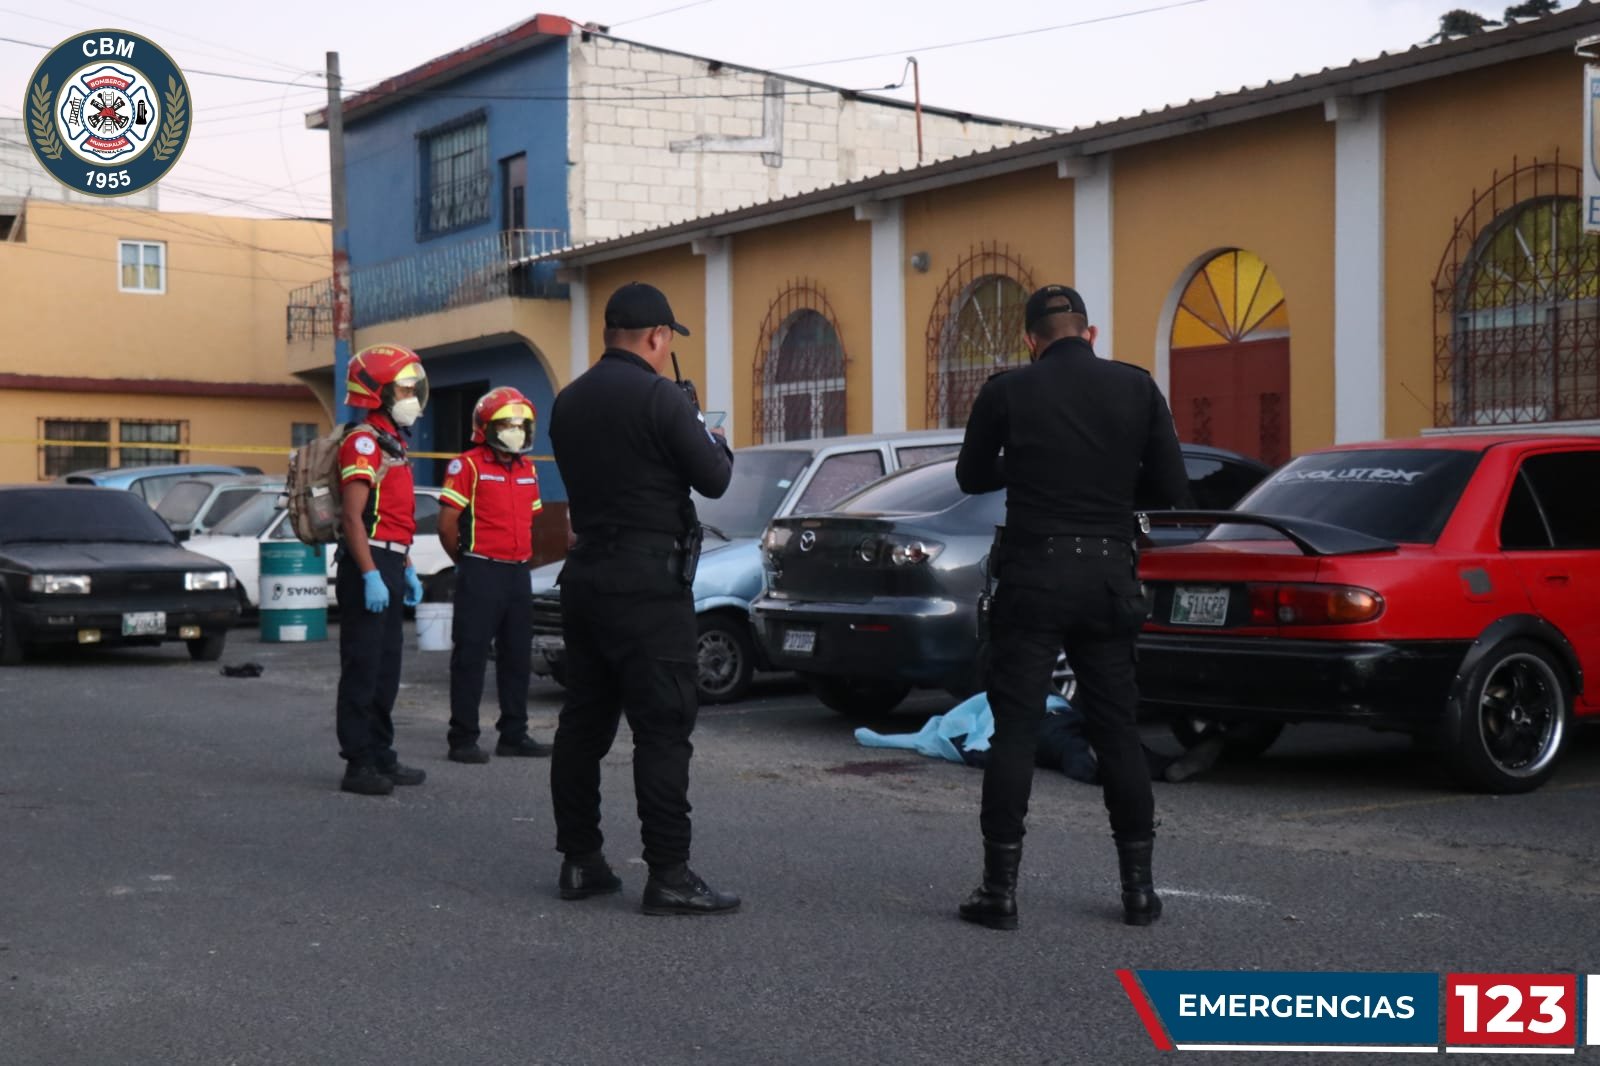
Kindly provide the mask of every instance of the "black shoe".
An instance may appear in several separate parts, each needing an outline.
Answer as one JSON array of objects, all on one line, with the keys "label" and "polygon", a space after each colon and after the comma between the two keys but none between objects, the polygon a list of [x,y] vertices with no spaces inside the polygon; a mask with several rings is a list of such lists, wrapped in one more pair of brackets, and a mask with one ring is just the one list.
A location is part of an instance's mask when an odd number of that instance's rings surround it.
[{"label": "black shoe", "polygon": [[984,881],[959,908],[959,916],[963,920],[994,929],[1013,930],[1018,927],[1018,917],[1015,897],[1022,847],[1021,843],[1005,844],[984,840]]},{"label": "black shoe", "polygon": [[394,782],[382,774],[373,766],[361,764],[349,764],[340,784],[341,791],[363,795],[380,796],[389,795],[394,790]]},{"label": "black shoe", "polygon": [[496,744],[495,755],[505,757],[548,757],[552,750],[551,746],[536,741],[529,737],[525,736],[515,741],[501,740]]},{"label": "black shoe", "polygon": [[448,757],[450,761],[467,764],[484,764],[490,761],[490,755],[475,744],[453,747],[449,750]]},{"label": "black shoe", "polygon": [[380,774],[395,786],[415,786],[420,785],[426,780],[426,774],[424,770],[403,766],[397,762],[393,767],[379,770]]},{"label": "black shoe", "polygon": [[652,869],[645,888],[642,904],[643,913],[647,915],[708,915],[733,913],[738,910],[741,901],[738,896],[713,890],[703,879],[681,863],[671,867]]},{"label": "black shoe", "polygon": [[585,855],[575,855],[564,858],[560,871],[559,884],[560,899],[568,900],[584,899],[592,896],[612,894],[620,891],[623,883],[606,861],[602,853],[596,852]]},{"label": "black shoe", "polygon": [[1164,779],[1171,784],[1181,782],[1211,769],[1218,763],[1224,751],[1223,737],[1217,736],[1201,742],[1177,758],[1167,766],[1163,774]]},{"label": "black shoe", "polygon": [[1162,903],[1154,888],[1151,868],[1153,840],[1117,842],[1125,925],[1148,926],[1157,920],[1162,912]]}]

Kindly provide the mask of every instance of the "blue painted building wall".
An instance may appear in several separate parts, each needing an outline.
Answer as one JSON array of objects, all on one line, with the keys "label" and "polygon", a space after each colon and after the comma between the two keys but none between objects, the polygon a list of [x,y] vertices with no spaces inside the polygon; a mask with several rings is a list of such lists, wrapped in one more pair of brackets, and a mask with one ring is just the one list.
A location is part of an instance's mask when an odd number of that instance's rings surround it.
[{"label": "blue painted building wall", "polygon": [[[526,227],[568,230],[567,190],[568,174],[568,53],[565,41],[555,41],[464,76],[367,118],[348,123],[345,130],[350,265],[355,269],[419,253],[457,241],[498,232],[501,226],[502,179],[500,160],[525,152],[527,159]],[[478,225],[418,240],[416,223],[418,198],[424,189],[424,141],[419,135],[480,110],[486,115],[491,192],[490,218]]]}]

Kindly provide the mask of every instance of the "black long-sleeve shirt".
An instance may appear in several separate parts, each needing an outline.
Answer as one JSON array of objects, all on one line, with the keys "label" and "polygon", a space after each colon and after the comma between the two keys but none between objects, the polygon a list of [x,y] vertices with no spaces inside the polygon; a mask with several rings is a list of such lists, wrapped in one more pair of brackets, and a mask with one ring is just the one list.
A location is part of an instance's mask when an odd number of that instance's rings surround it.
[{"label": "black long-sleeve shirt", "polygon": [[1150,374],[1135,366],[1097,358],[1087,340],[1066,337],[1043,350],[1033,364],[992,377],[978,393],[955,470],[962,490],[970,494],[1007,489],[1007,527],[1041,535],[1071,533],[1132,539],[1137,535],[1136,500],[1157,508],[1181,506],[1190,497],[1183,459],[1168,404]]},{"label": "black long-sleeve shirt", "polygon": [[606,349],[600,360],[561,391],[552,406],[550,428],[554,457],[566,487],[572,528],[578,536],[597,535],[609,526],[681,535],[685,534],[690,488],[709,498],[721,497],[730,483],[733,459],[730,449],[709,434],[699,413],[682,391],[637,355],[620,349]]}]

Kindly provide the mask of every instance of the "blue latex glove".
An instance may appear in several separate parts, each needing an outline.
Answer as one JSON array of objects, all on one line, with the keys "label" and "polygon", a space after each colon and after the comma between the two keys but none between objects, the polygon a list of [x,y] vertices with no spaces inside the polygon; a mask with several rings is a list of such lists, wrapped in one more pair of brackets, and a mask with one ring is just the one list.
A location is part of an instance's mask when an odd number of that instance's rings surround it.
[{"label": "blue latex glove", "polygon": [[415,607],[422,601],[424,592],[421,582],[414,567],[408,565],[404,572],[404,577],[407,588],[407,592],[403,598],[403,604],[408,607]]},{"label": "blue latex glove", "polygon": [[380,571],[374,570],[363,573],[364,597],[366,609],[372,613],[381,613],[388,609],[390,598],[389,592]]}]

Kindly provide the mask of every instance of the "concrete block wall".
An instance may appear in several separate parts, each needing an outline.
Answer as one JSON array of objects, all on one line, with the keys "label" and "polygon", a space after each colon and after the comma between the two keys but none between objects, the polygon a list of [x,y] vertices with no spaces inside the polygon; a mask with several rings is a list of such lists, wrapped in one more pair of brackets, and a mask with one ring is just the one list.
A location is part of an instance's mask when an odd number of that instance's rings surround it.
[{"label": "concrete block wall", "polygon": [[[912,110],[844,97],[839,92],[598,36],[571,39],[569,71],[569,217],[575,242],[601,240],[917,165],[916,117]],[[1015,125],[969,121],[923,112],[924,163],[1042,136],[1046,131]],[[768,79],[775,79],[782,109],[781,142],[766,143]],[[713,138],[732,151],[707,151]]]}]

